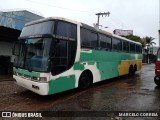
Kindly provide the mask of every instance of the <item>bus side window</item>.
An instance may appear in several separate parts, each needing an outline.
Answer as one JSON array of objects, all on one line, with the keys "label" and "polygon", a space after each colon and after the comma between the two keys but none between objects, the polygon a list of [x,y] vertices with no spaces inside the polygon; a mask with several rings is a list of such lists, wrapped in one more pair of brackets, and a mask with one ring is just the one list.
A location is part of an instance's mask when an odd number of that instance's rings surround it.
[{"label": "bus side window", "polygon": [[53,62],[52,67],[52,74],[54,75],[62,72],[66,70],[67,68],[67,41],[59,40],[58,44],[57,42],[55,46],[55,51],[53,60],[52,64]]},{"label": "bus side window", "polygon": [[86,30],[88,29],[81,28],[80,30],[81,34],[80,32],[81,36],[81,47],[84,48],[88,48],[97,49],[98,47],[98,40],[97,33],[92,32],[91,30]]},{"label": "bus side window", "polygon": [[111,38],[106,36],[102,34],[99,34],[99,39],[100,45],[100,49],[110,50],[111,48]]},{"label": "bus side window", "polygon": [[112,45],[111,44],[111,38],[107,36],[107,49],[111,50]]},{"label": "bus side window", "polygon": [[123,41],[123,51],[125,52],[129,52],[129,42],[127,41]]},{"label": "bus side window", "polygon": [[136,53],[142,53],[142,47],[140,45],[136,45]]},{"label": "bus side window", "polygon": [[76,30],[77,32],[76,28],[77,29],[76,25],[69,23],[61,21],[58,21],[57,26],[56,35],[57,35],[70,38],[76,39],[77,35],[77,34]]},{"label": "bus side window", "polygon": [[113,38],[112,41],[112,50],[115,51],[122,51],[122,41],[119,39]]},{"label": "bus side window", "polygon": [[99,34],[99,37],[100,49],[107,49],[107,47],[106,40],[107,40],[105,35]]},{"label": "bus side window", "polygon": [[142,53],[142,46],[140,46],[140,53]]},{"label": "bus side window", "polygon": [[134,43],[130,43],[130,52],[135,53],[135,44]]},{"label": "bus side window", "polygon": [[73,66],[75,60],[77,45],[77,26],[71,23],[60,21],[58,21],[57,26],[56,33],[55,31],[56,35],[60,36],[60,38],[56,40],[56,38],[55,41],[56,41],[54,47],[54,51],[52,57],[53,57],[52,62],[52,74],[54,75],[59,74],[67,70]]}]

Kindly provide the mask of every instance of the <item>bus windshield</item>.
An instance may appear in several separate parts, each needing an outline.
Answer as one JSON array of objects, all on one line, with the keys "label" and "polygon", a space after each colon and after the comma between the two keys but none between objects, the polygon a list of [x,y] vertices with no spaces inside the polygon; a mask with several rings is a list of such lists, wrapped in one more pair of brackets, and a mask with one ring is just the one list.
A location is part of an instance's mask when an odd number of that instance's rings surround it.
[{"label": "bus windshield", "polygon": [[19,40],[21,41],[19,46],[19,54],[15,60],[14,65],[16,67],[23,68],[21,69],[26,69],[32,71],[32,70],[37,71],[41,71],[45,72],[49,70],[49,56],[50,48],[52,40],[52,38],[33,38],[35,39]]},{"label": "bus windshield", "polygon": [[25,69],[30,71],[43,72],[47,72],[52,71],[52,74],[56,75],[57,74],[61,73],[66,70],[70,68],[73,64],[75,59],[77,46],[77,26],[74,24],[63,21],[56,20],[54,21],[41,21],[38,23],[29,24],[24,27],[21,34],[19,38],[20,45],[19,50],[15,50],[14,55],[18,54],[13,65],[17,68]]}]

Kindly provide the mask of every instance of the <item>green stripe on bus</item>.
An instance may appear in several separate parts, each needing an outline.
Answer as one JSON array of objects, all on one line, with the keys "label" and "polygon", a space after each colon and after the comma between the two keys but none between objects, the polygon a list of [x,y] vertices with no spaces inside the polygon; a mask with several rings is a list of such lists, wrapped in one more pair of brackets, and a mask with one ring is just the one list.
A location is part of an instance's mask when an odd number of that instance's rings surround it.
[{"label": "green stripe on bus", "polygon": [[115,77],[119,75],[118,72],[118,62],[100,62],[102,63],[97,63],[97,66],[100,72],[101,80],[104,80],[109,79]]},{"label": "green stripe on bus", "polygon": [[48,94],[52,94],[64,91],[75,88],[75,75],[72,75],[67,77],[65,76],[66,77],[61,77],[56,80],[50,80],[49,83],[49,90]]},{"label": "green stripe on bus", "polygon": [[[80,57],[80,61],[82,62],[95,61],[99,62],[98,61],[100,62],[105,61],[105,62],[116,61],[127,60],[131,60],[136,59],[136,55],[136,54],[129,53],[125,52],[127,53],[122,52],[108,51],[91,50],[90,54],[89,52],[81,52]],[[142,55],[141,54],[137,54],[138,58],[137,59],[142,59]]]},{"label": "green stripe on bus", "polygon": [[84,70],[84,65],[83,65],[78,62],[76,63],[74,63],[73,69],[76,70]]},{"label": "green stripe on bus", "polygon": [[[130,64],[137,64],[137,68],[139,65],[140,64],[136,61],[142,59],[142,55],[140,54],[128,53],[112,51],[106,51],[102,50],[102,51],[95,50],[91,50],[86,52],[85,51],[81,52],[80,57],[80,62],[84,62],[89,63],[92,61],[95,61],[92,63],[96,63],[98,69],[100,74],[101,80],[104,80],[119,76],[121,75],[128,74],[128,72]],[[93,64],[87,64],[90,65],[95,65]],[[122,61],[126,61],[122,63],[121,63]],[[121,65],[122,64],[124,65]]]},{"label": "green stripe on bus", "polygon": [[26,75],[27,76],[36,77],[40,77],[40,73],[32,72],[26,71],[28,70],[16,69],[14,66],[13,71],[17,73],[25,76]]}]

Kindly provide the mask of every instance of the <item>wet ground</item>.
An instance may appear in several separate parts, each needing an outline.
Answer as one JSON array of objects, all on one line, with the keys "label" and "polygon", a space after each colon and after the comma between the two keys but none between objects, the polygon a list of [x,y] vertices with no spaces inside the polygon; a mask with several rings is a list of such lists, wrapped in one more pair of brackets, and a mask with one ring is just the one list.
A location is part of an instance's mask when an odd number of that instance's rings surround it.
[{"label": "wet ground", "polygon": [[[124,111],[143,111],[160,112],[160,88],[155,85],[154,80],[154,70],[155,64],[150,64],[148,65],[143,65],[143,69],[137,73],[134,77],[123,76],[123,77],[116,78],[95,84],[90,88],[86,90],[81,92],[76,89],[61,93],[53,95],[47,96],[41,96],[34,93],[24,88],[17,86],[12,79],[3,80],[0,76],[0,111],[39,111],[37,112],[46,111],[63,111],[65,115],[66,114],[71,114],[69,115],[74,116],[75,113],[78,117],[58,117],[53,119],[65,120],[70,120],[77,119],[75,120],[91,119],[98,120],[96,119],[113,120],[159,120],[160,118],[156,117],[117,117],[113,116],[109,117],[95,117],[107,111],[109,112]],[[84,117],[84,112],[78,112],[76,113],[72,111],[87,111],[90,117]],[[70,113],[65,113],[65,111],[71,111]],[[52,119],[54,118],[45,118],[48,119]],[[97,114],[96,111],[100,111]]]}]

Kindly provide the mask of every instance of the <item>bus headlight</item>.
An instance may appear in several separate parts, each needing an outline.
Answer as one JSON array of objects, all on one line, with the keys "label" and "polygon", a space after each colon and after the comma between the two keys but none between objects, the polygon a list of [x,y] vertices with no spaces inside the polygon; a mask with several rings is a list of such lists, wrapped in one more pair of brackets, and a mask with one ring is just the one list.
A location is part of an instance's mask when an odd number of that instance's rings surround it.
[{"label": "bus headlight", "polygon": [[39,77],[39,82],[47,82],[47,78],[45,77]]}]

